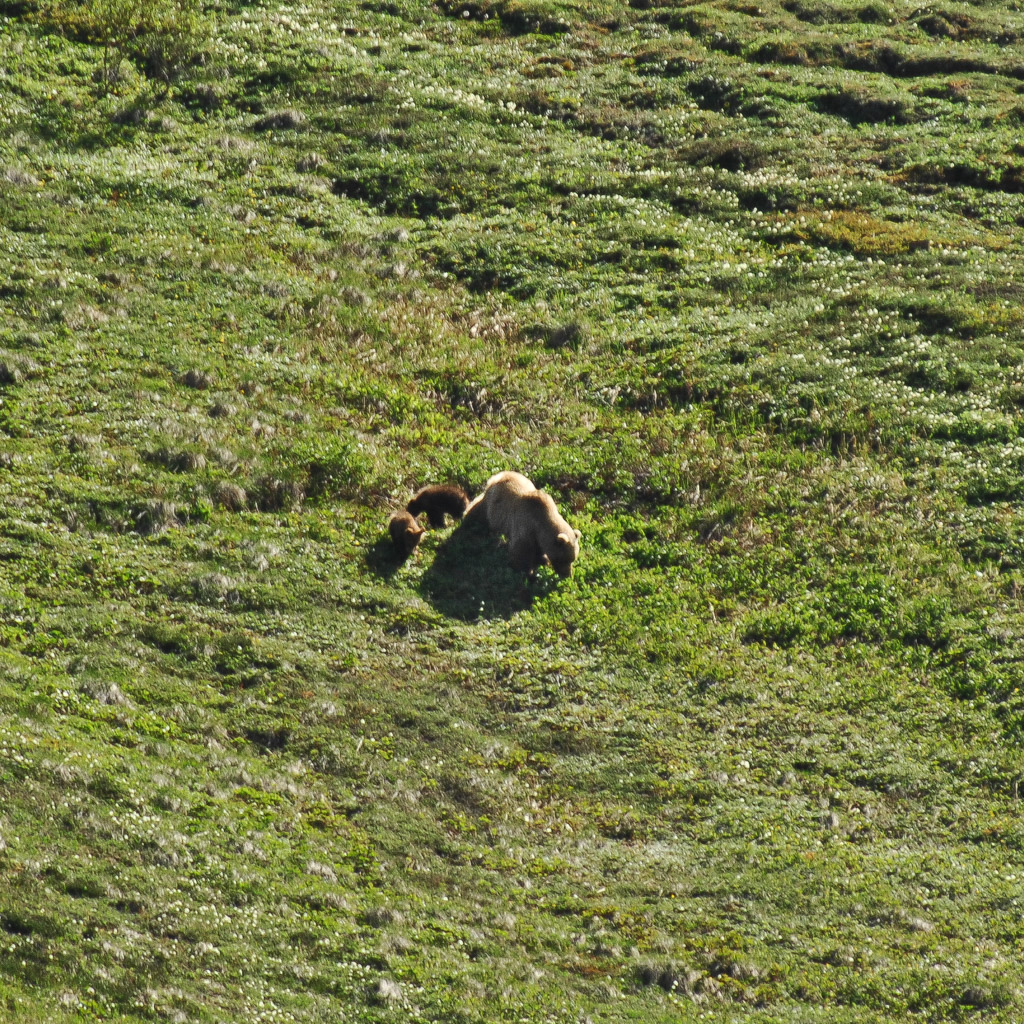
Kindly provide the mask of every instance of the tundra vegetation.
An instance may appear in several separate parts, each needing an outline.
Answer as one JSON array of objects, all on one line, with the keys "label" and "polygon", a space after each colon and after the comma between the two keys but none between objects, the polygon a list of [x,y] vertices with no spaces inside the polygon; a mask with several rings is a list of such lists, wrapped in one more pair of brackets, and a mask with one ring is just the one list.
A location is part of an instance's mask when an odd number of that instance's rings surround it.
[{"label": "tundra vegetation", "polygon": [[[0,6],[0,1009],[5,1021],[487,1022],[1020,1020],[1024,825],[1018,798],[1024,771],[1024,437],[1024,140],[1024,17],[1017,2],[530,0],[272,2],[5,0]],[[458,483],[474,493],[494,470],[525,472],[584,534],[573,578],[526,586],[491,542],[429,530],[416,557],[400,564],[386,534],[387,517],[425,483]]]}]

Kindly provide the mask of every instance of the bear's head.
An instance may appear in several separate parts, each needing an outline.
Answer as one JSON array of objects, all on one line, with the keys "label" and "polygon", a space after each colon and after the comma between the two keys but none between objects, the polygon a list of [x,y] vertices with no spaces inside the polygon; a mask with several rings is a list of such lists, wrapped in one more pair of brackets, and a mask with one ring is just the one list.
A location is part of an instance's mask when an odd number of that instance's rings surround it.
[{"label": "bear's head", "polygon": [[580,531],[574,529],[571,534],[560,533],[556,536],[553,548],[548,554],[548,559],[552,569],[561,577],[567,577],[571,575],[572,565],[579,553],[579,541],[581,536]]}]

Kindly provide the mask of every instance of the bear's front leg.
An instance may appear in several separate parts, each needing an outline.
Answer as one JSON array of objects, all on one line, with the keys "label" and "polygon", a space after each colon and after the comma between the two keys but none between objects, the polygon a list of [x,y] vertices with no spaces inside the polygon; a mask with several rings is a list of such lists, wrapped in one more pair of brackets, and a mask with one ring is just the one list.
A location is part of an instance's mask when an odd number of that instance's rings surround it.
[{"label": "bear's front leg", "polygon": [[514,570],[527,572],[531,579],[534,577],[542,556],[538,546],[532,538],[518,538],[509,544],[510,565]]}]

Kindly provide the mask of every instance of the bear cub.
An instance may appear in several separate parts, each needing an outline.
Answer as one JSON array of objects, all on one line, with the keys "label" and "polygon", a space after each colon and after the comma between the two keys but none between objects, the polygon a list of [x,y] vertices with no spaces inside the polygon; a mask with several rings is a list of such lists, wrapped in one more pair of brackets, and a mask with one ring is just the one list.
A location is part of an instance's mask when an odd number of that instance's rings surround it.
[{"label": "bear cub", "polygon": [[390,518],[388,527],[391,539],[401,557],[408,557],[417,547],[425,531],[407,510],[402,510],[394,513]]},{"label": "bear cub", "polygon": [[420,489],[408,503],[407,510],[414,518],[425,512],[431,528],[439,529],[444,527],[446,513],[454,520],[461,519],[469,503],[469,498],[461,487],[454,485],[433,485]]}]

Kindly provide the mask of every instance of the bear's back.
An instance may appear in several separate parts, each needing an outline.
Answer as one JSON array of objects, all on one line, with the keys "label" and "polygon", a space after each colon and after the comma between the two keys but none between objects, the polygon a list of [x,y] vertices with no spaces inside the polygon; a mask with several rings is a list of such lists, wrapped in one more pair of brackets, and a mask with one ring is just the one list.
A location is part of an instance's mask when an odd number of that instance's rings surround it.
[{"label": "bear's back", "polygon": [[524,495],[536,492],[537,489],[531,480],[522,474],[514,471],[504,471],[493,475],[487,481],[485,493],[489,493],[494,488],[498,489],[496,493]]},{"label": "bear's back", "polygon": [[516,472],[509,471],[493,475],[488,481],[483,500],[484,509],[488,526],[493,532],[510,536],[517,522],[522,522],[525,508],[523,501],[540,493],[528,478]]},{"label": "bear's back", "polygon": [[489,487],[485,497],[488,524],[494,532],[503,533],[510,538],[527,529],[542,542],[542,546],[552,543],[558,534],[565,533],[571,538],[575,535],[572,529],[560,514],[554,500],[547,494],[530,485],[529,491],[522,487],[518,481],[499,481],[495,486]]}]

